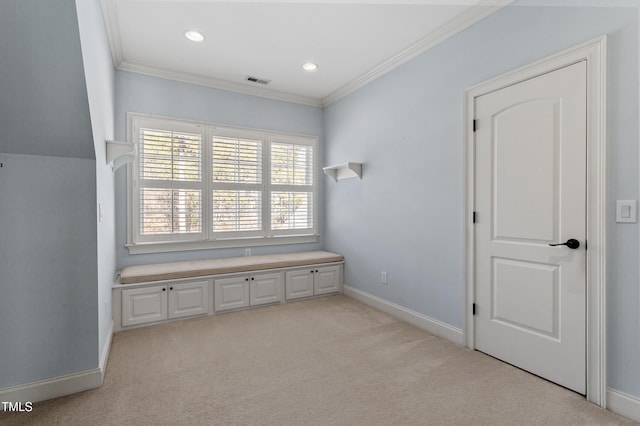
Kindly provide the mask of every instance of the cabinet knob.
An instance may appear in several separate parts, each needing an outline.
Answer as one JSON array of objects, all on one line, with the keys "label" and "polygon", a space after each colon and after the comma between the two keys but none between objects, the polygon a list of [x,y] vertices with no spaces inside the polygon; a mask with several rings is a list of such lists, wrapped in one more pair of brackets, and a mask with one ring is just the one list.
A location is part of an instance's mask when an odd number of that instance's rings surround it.
[{"label": "cabinet knob", "polygon": [[166,287],[162,289],[162,291],[166,291]]},{"label": "cabinet knob", "polygon": [[312,273],[314,273],[314,270],[309,271]]},{"label": "cabinet knob", "polygon": [[245,281],[249,281],[249,278],[245,278]]},{"label": "cabinet knob", "polygon": [[252,282],[255,278],[253,277],[251,277]]},{"label": "cabinet knob", "polygon": [[170,287],[169,290],[173,290],[173,287]]},{"label": "cabinet knob", "polygon": [[318,273],[318,270],[315,270],[315,273]]}]

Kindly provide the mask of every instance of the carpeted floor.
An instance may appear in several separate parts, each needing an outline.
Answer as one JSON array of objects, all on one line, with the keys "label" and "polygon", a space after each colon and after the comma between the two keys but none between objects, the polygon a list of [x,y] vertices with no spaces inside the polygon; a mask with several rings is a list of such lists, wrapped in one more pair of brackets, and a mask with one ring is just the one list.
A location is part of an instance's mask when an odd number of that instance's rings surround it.
[{"label": "carpeted floor", "polygon": [[613,425],[634,423],[589,403],[579,395],[482,354],[448,342],[344,296],[334,296],[120,332],[115,335],[103,387],[99,389],[35,404],[32,413],[0,413],[0,424],[80,425],[472,425]]}]

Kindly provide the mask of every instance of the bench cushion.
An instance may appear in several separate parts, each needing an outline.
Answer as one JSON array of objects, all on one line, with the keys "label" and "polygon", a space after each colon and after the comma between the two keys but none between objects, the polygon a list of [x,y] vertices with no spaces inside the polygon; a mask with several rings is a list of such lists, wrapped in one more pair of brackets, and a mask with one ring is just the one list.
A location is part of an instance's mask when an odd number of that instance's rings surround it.
[{"label": "bench cushion", "polygon": [[127,284],[204,276],[268,269],[300,266],[344,261],[343,256],[338,254],[325,251],[312,251],[295,253],[240,257],[221,259],[213,259],[142,265],[133,266],[124,268],[120,274],[120,284]]}]

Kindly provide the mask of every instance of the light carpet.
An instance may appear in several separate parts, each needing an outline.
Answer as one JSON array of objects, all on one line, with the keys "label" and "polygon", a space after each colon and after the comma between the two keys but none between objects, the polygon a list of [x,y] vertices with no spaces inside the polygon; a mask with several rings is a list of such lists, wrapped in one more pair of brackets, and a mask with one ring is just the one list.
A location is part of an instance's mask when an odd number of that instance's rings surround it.
[{"label": "light carpet", "polygon": [[103,386],[98,389],[35,404],[32,413],[0,413],[0,424],[79,425],[618,425],[634,423],[587,402],[584,397],[485,355],[448,342],[347,297],[339,295],[201,318],[121,332],[115,335]]}]

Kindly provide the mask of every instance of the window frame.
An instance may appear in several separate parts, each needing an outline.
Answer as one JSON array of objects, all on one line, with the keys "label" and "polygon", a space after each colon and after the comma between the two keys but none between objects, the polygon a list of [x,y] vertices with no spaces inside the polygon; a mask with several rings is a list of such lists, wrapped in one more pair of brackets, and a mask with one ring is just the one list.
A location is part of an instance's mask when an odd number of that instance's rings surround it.
[{"label": "window frame", "polygon": [[[127,116],[127,126],[128,140],[138,147],[140,128],[200,133],[202,138],[201,152],[202,200],[201,233],[142,236],[140,224],[140,196],[141,186],[139,170],[140,149],[137,149],[135,160],[127,165],[127,241],[125,245],[131,254],[153,253],[203,249],[260,246],[316,242],[318,238],[318,179],[318,138],[313,136],[238,127],[129,112]],[[213,181],[213,140],[214,136],[258,140],[262,142],[262,183],[257,185],[262,187],[262,231],[250,231],[213,232],[213,190],[216,185]],[[271,185],[271,143],[282,143],[311,146],[313,159],[311,167],[312,185]],[[280,190],[273,187],[291,189],[300,192],[312,191],[312,228],[283,230],[271,230],[271,192]],[[221,186],[234,187],[233,183]],[[198,185],[188,184],[189,188]]]}]

